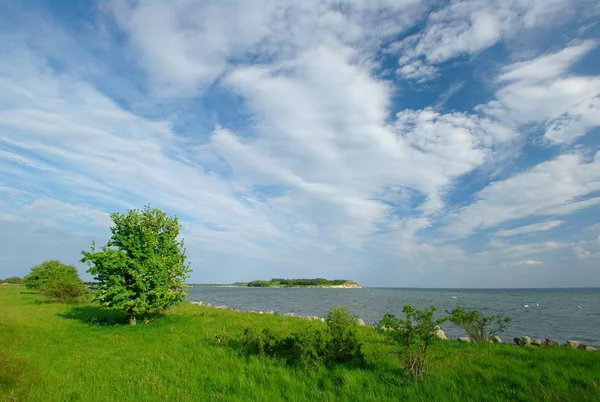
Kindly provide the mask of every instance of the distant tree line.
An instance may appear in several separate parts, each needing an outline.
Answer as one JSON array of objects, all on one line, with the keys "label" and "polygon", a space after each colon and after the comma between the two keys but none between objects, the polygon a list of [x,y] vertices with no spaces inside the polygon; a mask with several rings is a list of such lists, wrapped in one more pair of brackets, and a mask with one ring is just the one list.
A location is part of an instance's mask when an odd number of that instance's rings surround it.
[{"label": "distant tree line", "polygon": [[253,287],[287,287],[310,286],[330,286],[343,285],[351,281],[343,279],[338,279],[330,280],[323,278],[313,278],[309,279],[305,278],[292,279],[274,278],[269,281],[261,280],[257,280],[249,282],[246,286]]},{"label": "distant tree line", "polygon": [[10,284],[21,284],[23,281],[23,279],[19,277],[15,276],[11,277],[9,277],[4,279],[0,279],[0,284],[5,284],[3,283]]}]

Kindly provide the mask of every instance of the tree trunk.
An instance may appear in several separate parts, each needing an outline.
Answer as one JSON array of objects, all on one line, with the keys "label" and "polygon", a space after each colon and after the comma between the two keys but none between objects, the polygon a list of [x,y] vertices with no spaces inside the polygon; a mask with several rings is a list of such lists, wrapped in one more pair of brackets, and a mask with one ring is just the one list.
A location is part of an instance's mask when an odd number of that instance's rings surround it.
[{"label": "tree trunk", "polygon": [[136,318],[135,314],[131,314],[129,317],[129,325],[132,326],[136,325]]}]

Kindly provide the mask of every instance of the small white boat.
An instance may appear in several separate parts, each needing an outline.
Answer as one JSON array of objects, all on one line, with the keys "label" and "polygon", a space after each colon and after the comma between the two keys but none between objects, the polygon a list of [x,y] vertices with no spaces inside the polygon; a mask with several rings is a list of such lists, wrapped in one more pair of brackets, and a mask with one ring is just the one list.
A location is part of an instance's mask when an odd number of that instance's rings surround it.
[{"label": "small white boat", "polygon": [[528,304],[524,304],[524,307],[527,308],[530,306]]}]

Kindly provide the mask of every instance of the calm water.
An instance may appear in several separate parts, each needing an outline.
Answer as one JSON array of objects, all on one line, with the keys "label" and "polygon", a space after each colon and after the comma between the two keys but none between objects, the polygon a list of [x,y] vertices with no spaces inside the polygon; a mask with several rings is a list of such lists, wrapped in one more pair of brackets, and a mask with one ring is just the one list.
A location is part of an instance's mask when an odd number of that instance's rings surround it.
[{"label": "calm water", "polygon": [[[505,314],[513,319],[509,329],[500,335],[504,340],[511,340],[516,336],[527,335],[533,338],[550,338],[560,341],[571,339],[579,340],[591,345],[600,345],[600,289],[488,290],[410,289],[388,288],[338,289],[294,289],[228,287],[202,287],[197,285],[189,289],[190,300],[229,306],[245,310],[273,310],[279,313],[292,312],[299,315],[313,315],[324,316],[332,305],[345,306],[352,314],[360,316],[366,323],[375,323],[387,312],[400,316],[403,304],[411,304],[418,308],[437,306],[440,313],[459,305],[467,308],[477,309],[489,314]],[[444,328],[447,335],[453,337],[466,335],[447,323]]]}]

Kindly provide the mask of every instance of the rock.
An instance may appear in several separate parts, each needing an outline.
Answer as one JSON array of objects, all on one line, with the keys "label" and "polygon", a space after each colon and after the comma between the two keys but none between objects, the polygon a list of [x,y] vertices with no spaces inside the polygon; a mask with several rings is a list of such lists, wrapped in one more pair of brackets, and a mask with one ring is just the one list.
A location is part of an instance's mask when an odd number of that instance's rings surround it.
[{"label": "rock", "polygon": [[585,346],[585,350],[591,352],[597,351],[597,348],[590,346]]},{"label": "rock", "polygon": [[228,309],[228,306],[224,305],[219,305],[221,306],[215,306],[216,309]]},{"label": "rock", "polygon": [[465,337],[460,337],[459,336],[458,341],[464,343],[469,343],[471,342],[471,338],[467,336],[463,336]]},{"label": "rock", "polygon": [[514,343],[517,345],[522,346],[526,346],[531,344],[531,339],[527,336],[524,336],[520,337],[514,338]]},{"label": "rock", "polygon": [[272,315],[276,314],[275,313],[274,311],[270,310],[271,311],[266,311],[265,314]]},{"label": "rock", "polygon": [[360,318],[358,318],[357,321],[357,325],[360,326],[365,326],[365,322]]},{"label": "rock", "polygon": [[533,339],[535,340],[531,341],[531,345],[541,347],[542,345],[542,341],[539,339]]},{"label": "rock", "polygon": [[209,307],[213,307],[213,304],[209,303],[207,303],[206,306]]},{"label": "rock", "polygon": [[284,316],[288,316],[292,317],[296,315],[292,312],[287,312],[289,313],[285,313]]},{"label": "rock", "polygon": [[559,342],[552,340],[548,338],[544,341],[543,345],[547,347],[556,347],[560,345]]},{"label": "rock", "polygon": [[321,323],[322,322],[325,322],[326,321],[325,318],[320,318]]},{"label": "rock", "polygon": [[443,340],[448,340],[448,339],[443,330],[439,328],[435,331],[435,335],[438,339]]},{"label": "rock", "polygon": [[578,341],[568,340],[567,339],[566,345],[569,346],[573,348],[578,348],[581,344],[582,343]]},{"label": "rock", "polygon": [[307,316],[303,318],[307,319],[305,320],[312,321],[313,319],[313,317],[311,316]]},{"label": "rock", "polygon": [[251,310],[249,310],[248,313],[258,314],[257,313],[257,311]]},{"label": "rock", "polygon": [[261,315],[265,313],[263,311],[259,311],[258,314]]},{"label": "rock", "polygon": [[502,339],[497,335],[495,335],[491,337],[490,340],[491,343],[498,344],[502,343]]}]

